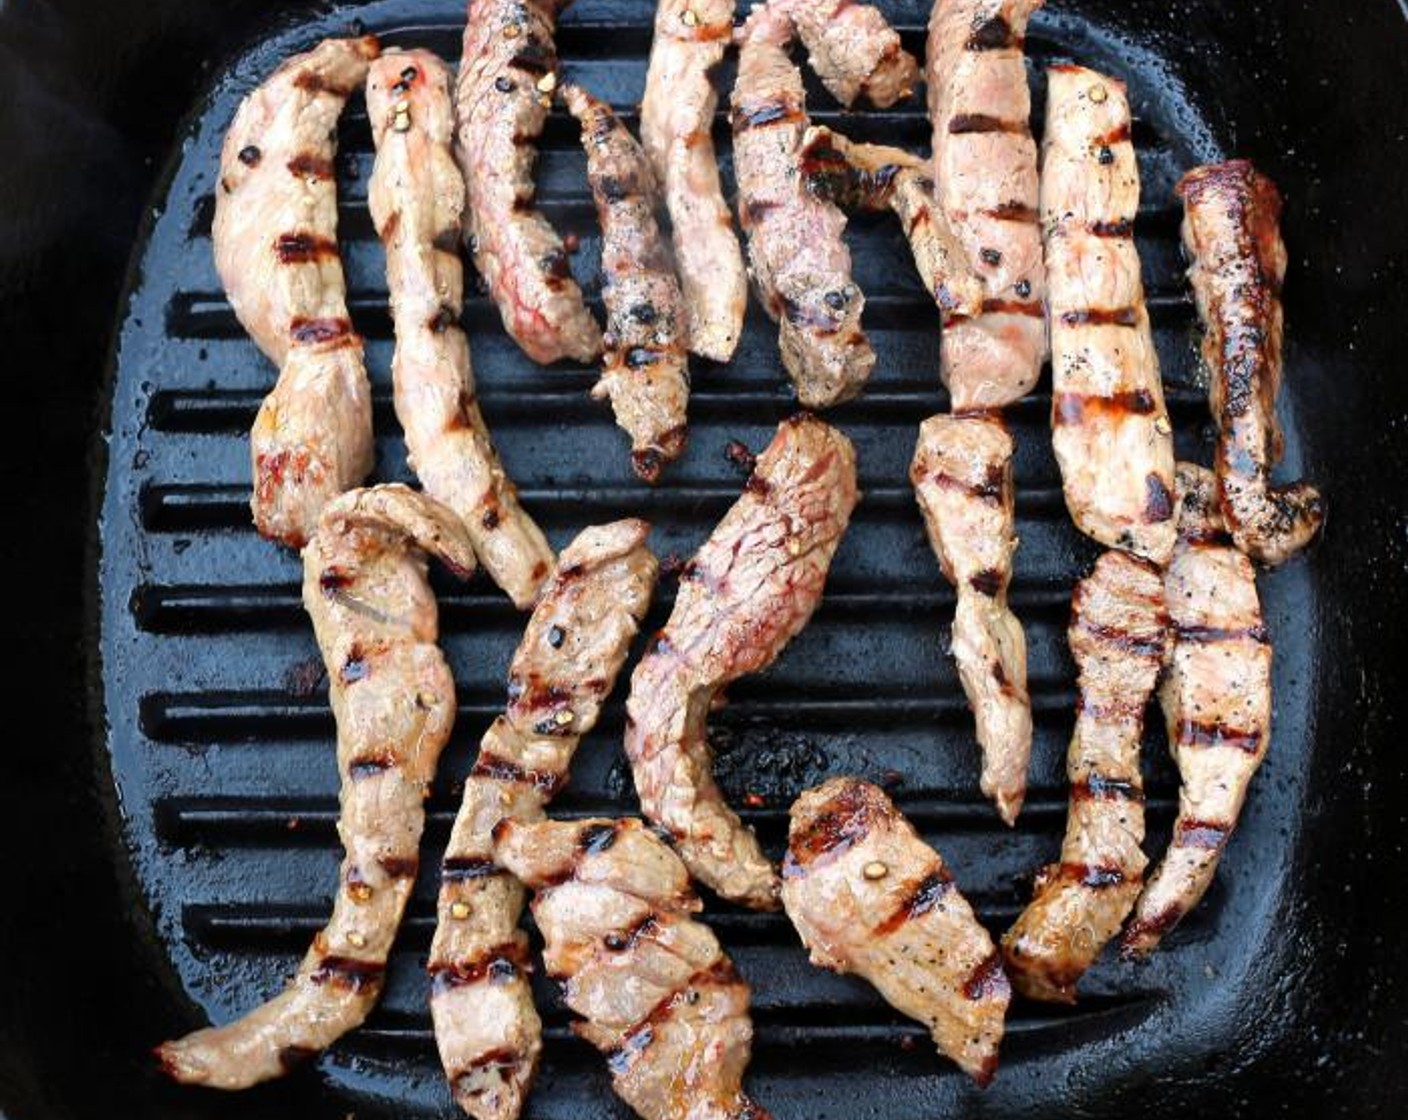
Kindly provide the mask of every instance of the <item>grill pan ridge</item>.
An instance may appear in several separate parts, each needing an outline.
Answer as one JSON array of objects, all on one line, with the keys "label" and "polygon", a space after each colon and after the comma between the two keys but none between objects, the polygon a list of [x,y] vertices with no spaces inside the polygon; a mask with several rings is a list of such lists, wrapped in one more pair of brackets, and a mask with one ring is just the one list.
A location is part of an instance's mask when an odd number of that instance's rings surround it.
[{"label": "grill pan ridge", "polygon": [[[243,52],[197,108],[138,256],[117,346],[99,577],[106,736],[128,857],[176,1030],[233,1017],[278,991],[327,912],[338,863],[333,729],[321,664],[298,599],[298,560],[257,537],[248,517],[248,427],[274,373],[238,325],[214,274],[209,235],[219,145],[238,100],[285,56],[358,23],[390,45],[424,45],[457,63],[463,5],[386,0],[287,23]],[[1074,672],[1064,644],[1071,586],[1098,552],[1068,523],[1047,432],[1050,378],[1007,414],[1017,440],[1018,534],[1013,606],[1028,632],[1035,731],[1030,797],[1014,831],[1007,831],[977,789],[977,748],[957,675],[944,647],[954,599],[928,548],[905,472],[919,421],[948,405],[937,376],[938,324],[894,222],[862,215],[847,230],[878,365],[863,397],[826,415],[856,441],[863,496],[815,619],[764,678],[739,683],[714,721],[721,783],[776,856],[793,796],[828,775],[854,772],[883,783],[950,865],[985,925],[1000,934],[1028,899],[1031,871],[1056,854],[1065,817],[1064,753],[1073,720]],[[1014,1003],[997,1081],[982,1093],[936,1055],[921,1028],[896,1016],[865,984],[812,969],[785,918],[711,903],[704,914],[754,988],[753,1094],[779,1117],[1042,1115],[1054,1105],[1118,1114],[1121,1092],[1232,1063],[1258,989],[1294,973],[1275,928],[1302,869],[1296,854],[1317,805],[1310,783],[1322,666],[1317,628],[1306,623],[1320,559],[1315,555],[1260,578],[1266,618],[1276,644],[1274,742],[1212,891],[1147,965],[1124,965],[1109,952],[1089,974],[1075,1008]],[[491,302],[471,285],[464,310],[484,412],[524,502],[559,548],[582,526],[632,514],[651,520],[656,553],[688,558],[738,494],[742,480],[723,452],[735,438],[758,451],[794,405],[776,351],[775,330],[754,304],[737,357],[726,368],[695,360],[690,450],[654,490],[635,482],[609,410],[587,398],[594,369],[534,366],[501,331]],[[430,800],[420,879],[374,1015],[293,1082],[255,1092],[259,1114],[279,1114],[307,1096],[299,1115],[453,1115],[430,1035],[424,962],[434,919],[434,876],[475,743],[503,703],[503,678],[524,617],[483,580],[461,586],[439,581],[443,646],[460,687],[460,716]],[[1180,456],[1210,461],[1210,425],[1195,358],[1196,317],[1183,280],[1173,183],[1190,165],[1228,155],[1226,121],[1187,92],[1159,37],[1133,35],[1062,6],[1037,16],[1027,41],[1040,137],[1044,64],[1076,60],[1129,81],[1143,191],[1136,236]],[[354,324],[365,334],[376,411],[377,481],[412,481],[390,403],[391,338],[381,249],[364,206],[372,143],[359,97],[341,124],[339,229]],[[581,0],[560,21],[563,72],[613,103],[635,130],[654,6],[642,0]],[[529,1117],[626,1117],[595,1051],[574,1038],[557,992],[537,979],[549,1045]],[[599,241],[573,122],[555,109],[540,149],[539,203],[559,227],[581,238],[572,266],[599,313]],[[621,749],[623,688],[581,750],[555,812],[568,817],[637,811]],[[928,148],[922,96],[887,111],[841,112],[808,75],[811,115],[856,137]],[[1158,718],[1150,718],[1144,749],[1151,855],[1167,842],[1178,789]],[[1304,448],[1293,333],[1283,402],[1287,478],[1317,473]],[[919,56],[927,3],[881,4]],[[202,1115],[203,1097],[160,1089],[173,1114]],[[643,632],[663,624],[675,591],[665,578]],[[733,181],[722,114],[715,127],[727,189]]]}]

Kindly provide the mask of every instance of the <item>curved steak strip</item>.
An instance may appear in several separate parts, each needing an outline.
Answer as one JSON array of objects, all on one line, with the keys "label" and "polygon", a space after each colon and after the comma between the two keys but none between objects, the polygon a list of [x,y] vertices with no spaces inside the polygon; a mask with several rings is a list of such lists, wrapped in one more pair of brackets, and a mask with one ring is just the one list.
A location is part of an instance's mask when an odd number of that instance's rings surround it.
[{"label": "curved steak strip", "polygon": [[849,0],[773,0],[795,23],[797,32],[808,52],[810,65],[831,95],[847,108],[862,97],[878,108],[886,108],[910,96],[919,77],[918,63],[901,45],[900,37],[877,8]]},{"label": "curved steak strip", "polygon": [[581,124],[589,180],[603,234],[602,266],[607,324],[603,375],[592,395],[610,398],[618,425],[632,436],[632,467],[645,482],[657,482],[662,468],[683,453],[687,440],[686,413],[689,389],[684,298],[655,217],[658,190],[644,151],[607,105],[573,84],[561,91],[568,108]]},{"label": "curved steak strip", "polygon": [[506,819],[495,829],[496,855],[503,865],[538,892],[531,907],[545,942],[544,960],[549,973],[561,984],[566,1004],[585,1019],[573,1029],[606,1055],[616,1093],[645,1120],[767,1120],[768,1113],[746,1095],[741,1084],[750,1056],[752,1028],[748,1011],[750,991],[708,927],[691,917],[702,908],[692,891],[685,866],[665,842],[637,820],[522,823]]},{"label": "curved steak strip", "polygon": [[673,246],[686,306],[690,351],[719,363],[730,360],[741,336],[747,300],[747,281],[739,242],[723,195],[711,131],[718,98],[710,76],[721,61],[733,32],[733,0],[659,0],[641,113],[641,138],[664,195],[671,221]]},{"label": "curved steak strip", "polygon": [[1043,0],[935,0],[930,17],[926,54],[928,105],[932,125],[936,198],[965,247],[969,264],[983,279],[987,290],[982,314],[947,325],[942,338],[942,373],[956,411],[1001,407],[1026,395],[1036,383],[1046,356],[1045,281],[1038,216],[1037,152],[1029,128],[1030,102],[1022,45],[1029,18]]},{"label": "curved steak strip", "polygon": [[1184,241],[1193,263],[1189,273],[1205,331],[1203,354],[1210,373],[1210,403],[1219,432],[1216,460],[1223,516],[1238,547],[1262,563],[1279,564],[1313,540],[1324,520],[1324,504],[1316,488],[1303,481],[1280,487],[1271,486],[1270,473],[1281,454],[1282,439],[1274,408],[1282,376],[1281,354],[1283,315],[1280,294],[1288,257],[1278,229],[1282,203],[1275,185],[1244,160],[1193,169],[1180,182],[1176,191],[1185,202]]},{"label": "curved steak strip", "polygon": [[1164,580],[1173,633],[1173,653],[1160,693],[1171,749],[1182,776],[1179,809],[1170,846],[1140,897],[1121,942],[1126,955],[1144,956],[1198,903],[1214,877],[1220,856],[1241,812],[1249,785],[1270,743],[1272,646],[1264,624],[1251,562],[1231,544],[1219,511],[1216,475],[1204,468],[1185,463],[1178,466],[1180,540]]},{"label": "curved steak strip", "polygon": [[594,727],[650,601],[658,566],[646,543],[649,526],[634,519],[586,529],[562,553],[557,571],[540,596],[509,671],[509,706],[484,735],[444,856],[436,929],[428,965],[432,978],[431,1010],[441,1059],[457,1103],[479,1120],[506,1120],[518,1116],[536,1071],[541,1047],[541,1027],[526,976],[529,961],[527,939],[518,926],[524,900],[522,886],[493,861],[492,829],[501,819],[538,820],[551,797],[564,785],[579,740]]},{"label": "curved steak strip", "polygon": [[822,409],[852,398],[861,391],[875,364],[875,355],[860,325],[865,298],[852,279],[850,254],[841,236],[847,220],[837,207],[807,190],[800,171],[802,143],[808,124],[801,74],[786,53],[794,32],[791,22],[783,13],[770,5],[756,8],[738,34],[741,47],[737,80],[732,95],[732,125],[741,222],[747,234],[751,273],[767,313],[780,324],[779,338],[783,362],[803,406]]},{"label": "curved steak strip", "polygon": [[995,1074],[1010,990],[996,947],[957,888],[940,855],[929,847],[879,788],[854,778],[836,778],[802,794],[792,807],[788,854],[784,864],[782,895],[786,910],[817,966],[857,975],[872,983],[890,1004],[928,1027],[937,1046],[982,1086]]},{"label": "curved steak strip", "polygon": [[965,250],[933,201],[934,187],[927,162],[899,148],[856,142],[824,126],[811,126],[804,135],[800,169],[809,190],[849,210],[892,210],[899,220],[909,243],[917,270],[940,311],[943,323],[981,312],[984,284],[968,267]]},{"label": "curved steak strip", "polygon": [[1025,798],[1032,737],[1032,717],[1027,685],[1026,644],[1021,624],[1006,603],[1016,546],[1012,470],[1013,442],[999,416],[980,415],[956,416],[937,415],[923,422],[910,473],[931,545],[946,577],[958,591],[951,643],[964,691],[973,710],[983,759],[980,785],[1007,824],[1013,824]]},{"label": "curved steak strip", "polygon": [[1061,470],[1067,506],[1078,528],[1107,547],[1124,549],[1165,566],[1174,546],[1173,441],[1143,291],[1133,228],[1139,197],[1139,174],[1130,132],[1130,113],[1123,83],[1087,69],[1068,66],[1049,69],[1041,203],[1046,242],[1053,357],[1053,446]]},{"label": "curved steak strip", "polygon": [[241,103],[223,145],[212,235],[217,270],[237,317],[263,352],[280,368],[278,381],[262,404],[251,433],[253,481],[252,513],[260,534],[300,549],[314,531],[321,508],[335,495],[360,483],[373,467],[371,402],[360,337],[353,331],[346,304],[346,288],[337,243],[337,201],[333,170],[337,121],[350,94],[361,87],[379,48],[375,37],[327,40],[310,52],[291,57]]},{"label": "curved steak strip", "polygon": [[339,831],[345,850],[333,913],[283,993],[227,1026],[202,1030],[157,1048],[164,1070],[176,1080],[224,1089],[239,1089],[282,1075],[362,1023],[382,991],[386,961],[416,876],[426,794],[456,714],[455,682],[437,643],[437,608],[427,580],[425,553],[433,554],[461,574],[472,564],[472,548],[457,517],[442,505],[400,485],[350,491],[330,502],[304,555],[303,597],[328,672],[341,780]]},{"label": "curved steak strip", "polygon": [[540,529],[519,505],[516,489],[504,471],[476,401],[469,346],[459,322],[464,276],[457,248],[464,197],[463,180],[451,154],[452,117],[450,69],[432,52],[387,51],[370,69],[366,99],[377,152],[369,187],[369,207],[386,249],[388,281],[396,334],[393,368],[396,412],[405,432],[410,463],[429,493],[461,515],[480,562],[520,609],[528,608],[554,565],[553,554]]},{"label": "curved steak strip", "polygon": [[556,15],[571,0],[470,0],[456,93],[456,155],[465,178],[469,212],[465,230],[466,242],[510,335],[533,360],[545,364],[567,357],[583,363],[594,361],[602,349],[600,330],[586,307],[561,238],[534,205],[535,144],[542,131],[557,81],[558,62],[554,40]]},{"label": "curved steak strip", "polygon": [[1139,763],[1144,710],[1168,651],[1169,638],[1162,577],[1150,563],[1113,550],[1101,555],[1092,574],[1076,586],[1068,638],[1079,672],[1076,729],[1067,754],[1067,771],[1071,786],[1069,815],[1059,863],[1047,866],[1037,876],[1034,898],[1002,940],[1008,971],[1015,989],[1030,998],[1074,1003],[1076,984],[1123,922],[1139,895],[1146,858],[1141,848],[1144,832],[1143,794]]},{"label": "curved steak strip", "polygon": [[735,679],[765,669],[806,624],[819,601],[830,563],[857,501],[854,449],[846,437],[813,417],[802,415],[783,422],[774,440],[759,458],[745,491],[683,571],[673,612],[633,674],[627,708],[626,748],[644,814],[672,834],[691,874],[724,897],[759,909],[777,906],[778,877],[753,836],[727,804],[714,781],[705,721],[720,692]]}]

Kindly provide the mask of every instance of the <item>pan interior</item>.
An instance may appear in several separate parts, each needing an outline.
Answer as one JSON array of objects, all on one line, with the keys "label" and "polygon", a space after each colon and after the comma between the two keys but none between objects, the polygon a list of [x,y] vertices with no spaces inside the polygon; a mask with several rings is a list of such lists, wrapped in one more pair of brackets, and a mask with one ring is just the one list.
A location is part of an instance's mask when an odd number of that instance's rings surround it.
[{"label": "pan interior", "polygon": [[[102,650],[110,754],[140,907],[150,920],[149,960],[184,1013],[182,1028],[231,1019],[279,990],[328,910],[337,868],[336,773],[323,667],[298,600],[299,562],[256,536],[248,520],[248,426],[275,373],[240,329],[214,274],[209,234],[220,142],[239,100],[286,55],[354,27],[345,10],[275,32],[240,55],[194,112],[139,257],[138,278],[120,330],[102,541]],[[1049,380],[1008,414],[1016,438],[1019,536],[1013,606],[1027,628],[1036,732],[1030,798],[1015,830],[1006,830],[979,792],[971,722],[945,643],[954,600],[926,544],[906,473],[919,421],[948,406],[938,376],[938,325],[896,224],[881,217],[854,219],[848,233],[878,364],[866,395],[829,415],[856,443],[864,496],[815,619],[764,678],[739,683],[713,724],[722,784],[773,853],[780,853],[790,799],[827,775],[855,773],[883,783],[949,863],[986,925],[1000,933],[1027,900],[1033,870],[1056,855],[1065,817],[1064,754],[1073,719],[1074,675],[1063,639],[1071,585],[1097,555],[1066,518],[1048,435]],[[1091,1100],[1155,1053],[1163,1070],[1202,1062],[1219,1053],[1290,870],[1311,740],[1306,687],[1316,670],[1312,640],[1295,621],[1313,590],[1303,565],[1262,577],[1263,603],[1276,646],[1276,740],[1213,890],[1147,966],[1124,965],[1108,953],[1086,978],[1074,1008],[1014,1003],[998,1077],[983,1107],[1036,1110],[1055,1084]],[[654,490],[635,482],[608,410],[588,398],[593,369],[535,366],[504,336],[491,303],[472,287],[465,309],[482,404],[511,476],[557,548],[585,525],[632,514],[652,520],[656,553],[688,558],[739,492],[742,480],[723,452],[736,439],[758,451],[793,405],[777,355],[775,329],[754,306],[736,359],[725,368],[695,361],[690,450]],[[785,919],[711,904],[706,915],[755,989],[754,1094],[780,1117],[937,1114],[978,1108],[979,1095],[913,1024],[894,1015],[865,984],[812,969]],[[459,723],[431,798],[422,872],[378,1010],[314,1067],[332,1103],[363,1116],[450,1114],[428,1022],[425,959],[432,927],[435,869],[478,738],[503,703],[503,680],[523,620],[491,585],[439,583],[443,644],[461,689]],[[1214,127],[1157,53],[1092,20],[1040,12],[1027,39],[1039,135],[1046,63],[1076,60],[1129,81],[1144,195],[1135,232],[1180,455],[1210,462],[1208,415],[1196,365],[1196,320],[1183,277],[1173,183],[1192,164],[1223,156]],[[390,404],[391,339],[381,252],[364,203],[373,158],[365,111],[357,98],[340,127],[340,233],[354,320],[365,336],[376,402],[377,480],[412,480]],[[636,124],[654,8],[641,0],[594,0],[566,12],[558,38],[565,70]],[[532,1115],[581,1119],[622,1115],[597,1054],[575,1038],[553,985],[537,979],[549,1043]],[[574,124],[555,110],[542,143],[538,200],[555,224],[581,239],[572,266],[599,310],[599,241]],[[622,696],[619,689],[555,808],[565,817],[637,811],[621,752]],[[395,0],[357,8],[358,21],[389,45],[424,45],[457,62],[462,5]],[[922,96],[889,111],[842,112],[811,82],[812,117],[856,137],[927,149]],[[1167,842],[1178,790],[1157,717],[1151,713],[1145,749],[1151,854]],[[885,4],[912,52],[922,54],[924,4]],[[1293,351],[1284,400],[1287,471],[1300,463]],[[645,631],[663,623],[675,589],[664,579]],[[728,187],[733,180],[723,116],[714,130]]]}]

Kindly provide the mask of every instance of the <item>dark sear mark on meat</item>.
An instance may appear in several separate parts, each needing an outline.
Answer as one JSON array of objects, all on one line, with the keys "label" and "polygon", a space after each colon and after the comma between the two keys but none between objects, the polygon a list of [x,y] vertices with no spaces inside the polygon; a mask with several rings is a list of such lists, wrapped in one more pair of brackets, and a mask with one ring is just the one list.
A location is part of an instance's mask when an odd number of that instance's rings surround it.
[{"label": "dark sear mark on meat", "polygon": [[344,317],[309,318],[297,317],[290,321],[290,337],[295,344],[323,344],[352,338],[350,320]]},{"label": "dark sear mark on meat", "polygon": [[1017,120],[1005,120],[985,114],[969,113],[955,114],[949,121],[948,130],[951,135],[981,134],[998,132],[1024,136],[1028,131],[1027,122]]},{"label": "dark sear mark on meat", "polygon": [[327,984],[350,992],[359,993],[366,989],[379,988],[384,979],[385,965],[379,961],[366,961],[338,955],[323,956],[310,977],[312,982],[320,985]]},{"label": "dark sear mark on meat", "polygon": [[288,264],[312,263],[338,254],[336,243],[329,239],[315,234],[294,232],[281,234],[274,243],[274,250],[281,263]]},{"label": "dark sear mark on meat", "polygon": [[296,176],[317,179],[331,179],[334,173],[332,160],[310,153],[300,153],[288,162],[287,169]]},{"label": "dark sear mark on meat", "polygon": [[985,19],[980,23],[975,24],[971,35],[964,44],[966,50],[973,52],[1008,49],[1020,49],[1022,45],[1021,37],[1015,36],[1011,27],[1002,15],[998,14]]}]

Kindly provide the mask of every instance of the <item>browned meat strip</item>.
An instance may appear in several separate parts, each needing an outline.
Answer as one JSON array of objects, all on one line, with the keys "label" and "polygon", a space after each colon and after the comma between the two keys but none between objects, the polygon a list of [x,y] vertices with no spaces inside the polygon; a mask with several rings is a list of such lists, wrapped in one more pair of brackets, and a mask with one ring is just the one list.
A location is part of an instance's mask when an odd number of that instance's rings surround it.
[{"label": "browned meat strip", "polygon": [[801,415],[783,422],[774,440],[759,458],[744,493],[682,572],[674,610],[632,676],[625,745],[645,815],[669,831],[692,874],[722,896],[760,909],[777,906],[776,870],[724,799],[714,780],[705,720],[723,688],[739,677],[765,669],[806,624],[819,601],[830,563],[857,501],[854,450],[846,437],[813,417]]},{"label": "browned meat strip", "polygon": [[1193,169],[1176,188],[1185,202],[1184,241],[1193,263],[1189,274],[1205,329],[1203,352],[1210,375],[1210,401],[1219,432],[1216,461],[1223,516],[1237,547],[1263,563],[1279,564],[1313,540],[1325,517],[1320,493],[1305,481],[1278,487],[1270,483],[1271,470],[1281,456],[1282,439],[1274,408],[1282,376],[1283,314],[1280,293],[1288,260],[1279,229],[1281,198],[1274,184],[1245,160]]},{"label": "browned meat strip", "polygon": [[737,81],[732,94],[732,124],[741,221],[747,235],[752,276],[768,314],[779,322],[782,359],[803,406],[824,409],[859,394],[875,363],[875,355],[860,325],[865,298],[851,277],[850,254],[841,236],[847,220],[838,207],[808,191],[800,173],[801,148],[808,123],[801,74],[786,53],[794,30],[783,11],[769,6],[757,7],[739,33],[741,48]]},{"label": "browned meat strip", "polygon": [[767,1120],[768,1113],[748,1097],[741,1085],[751,1052],[750,991],[708,927],[691,916],[701,909],[682,862],[664,841],[636,820],[521,823],[507,818],[495,829],[497,859],[537,892],[531,908],[545,942],[544,963],[561,986],[566,1004],[585,1019],[573,1029],[606,1055],[616,1093],[645,1120]]},{"label": "browned meat strip", "polygon": [[684,299],[654,214],[658,201],[655,180],[642,148],[606,104],[572,84],[562,90],[567,107],[582,124],[582,142],[588,158],[588,175],[603,233],[602,267],[607,318],[606,351],[602,378],[593,395],[609,396],[618,424],[632,436],[632,468],[646,482],[656,483],[663,467],[682,455],[687,441],[686,410],[689,390]]},{"label": "browned meat strip", "polygon": [[810,65],[830,93],[846,107],[862,97],[883,109],[911,95],[920,73],[914,57],[902,49],[899,36],[876,7],[847,0],[773,0],[793,21],[808,52]]},{"label": "browned meat strip", "polygon": [[673,229],[673,246],[688,317],[689,350],[719,363],[731,359],[742,331],[747,299],[747,282],[739,244],[722,191],[711,131],[717,100],[710,74],[721,61],[733,32],[734,0],[659,0],[641,114],[641,137],[665,197]]},{"label": "browned meat strip", "polygon": [[505,473],[476,402],[469,347],[458,320],[463,296],[463,270],[457,249],[464,198],[463,180],[452,156],[451,74],[448,67],[430,51],[388,51],[370,69],[366,98],[378,155],[369,184],[369,208],[386,248],[388,281],[397,341],[393,365],[396,411],[406,435],[409,461],[429,493],[453,509],[463,520],[480,562],[520,609],[528,609],[554,563],[552,552],[540,529],[520,506],[515,487]]},{"label": "browned meat strip", "polygon": [[556,16],[571,0],[470,0],[456,93],[456,155],[465,176],[469,212],[464,235],[477,267],[498,307],[506,330],[532,359],[545,364],[567,357],[583,363],[593,361],[601,351],[601,331],[585,306],[561,238],[534,205],[535,144],[542,131],[557,81],[558,62],[554,40]]},{"label": "browned meat strip", "polygon": [[1139,196],[1139,175],[1130,132],[1130,112],[1123,83],[1085,68],[1065,66],[1049,69],[1041,203],[1045,231],[1053,357],[1053,445],[1061,471],[1067,506],[1078,528],[1102,544],[1130,551],[1164,566],[1174,546],[1173,441],[1142,287],[1139,258],[1132,233]]},{"label": "browned meat strip", "polygon": [[348,492],[326,505],[315,536],[304,552],[303,598],[328,672],[330,697],[337,728],[337,762],[342,781],[339,833],[346,851],[330,922],[314,939],[289,987],[280,995],[226,1026],[202,1030],[157,1048],[164,1070],[177,1080],[224,1089],[239,1089],[279,1076],[362,1023],[382,991],[386,960],[417,874],[424,799],[456,714],[455,686],[450,670],[437,645],[437,609],[426,576],[425,552],[463,574],[472,562],[472,548],[456,515],[437,502],[399,485]]},{"label": "browned meat strip", "polygon": [[1027,690],[1026,645],[1021,625],[1006,603],[1016,545],[1012,469],[1013,442],[999,416],[978,414],[963,416],[936,415],[923,423],[910,473],[930,541],[945,575],[958,591],[951,643],[963,687],[974,712],[983,761],[980,785],[1009,826],[1014,822],[1025,797],[1032,733],[1031,707]]},{"label": "browned meat strip", "polygon": [[251,434],[254,521],[262,535],[300,549],[314,531],[321,508],[337,494],[360,483],[371,470],[373,458],[371,405],[361,338],[353,331],[345,300],[346,287],[337,245],[337,203],[333,169],[338,119],[350,94],[361,87],[379,48],[374,37],[325,41],[313,50],[290,58],[242,102],[223,145],[213,228],[216,266],[234,311],[259,347],[280,369],[278,381],[261,406]]},{"label": "browned meat strip", "polygon": [[980,1084],[987,1085],[995,1073],[1004,1020],[1011,993],[997,949],[956,886],[940,855],[926,844],[880,789],[854,778],[836,778],[801,795],[792,807],[789,848],[783,871],[782,898],[787,911],[817,966],[856,974],[873,984],[890,1004],[928,1027],[938,1048]]},{"label": "browned meat strip", "polygon": [[1047,352],[1044,300],[1045,282],[1038,217],[1037,157],[1029,126],[1030,104],[1022,44],[1030,17],[1043,0],[936,0],[931,12],[926,53],[928,104],[932,124],[936,198],[965,247],[970,265],[986,282],[984,313],[946,327],[942,341],[942,371],[955,411],[999,407],[1023,397],[1035,384]]},{"label": "browned meat strip", "polygon": [[943,322],[980,313],[984,293],[984,283],[969,269],[964,248],[933,201],[934,185],[927,162],[903,150],[881,145],[856,143],[827,127],[810,126],[804,137],[800,169],[809,190],[849,210],[892,210],[900,221],[909,242],[917,270],[939,308]]},{"label": "browned meat strip", "polygon": [[1076,729],[1066,757],[1071,790],[1068,823],[1059,861],[1038,873],[1033,900],[1002,939],[1008,971],[1015,989],[1030,998],[1074,1003],[1076,984],[1126,918],[1139,893],[1146,859],[1142,849],[1144,814],[1139,755],[1144,709],[1168,650],[1169,636],[1162,577],[1150,563],[1113,550],[1101,555],[1092,574],[1076,586],[1068,638],[1079,672]]},{"label": "browned meat strip", "polygon": [[501,819],[540,820],[544,806],[565,782],[579,740],[594,726],[650,600],[658,567],[645,542],[650,528],[636,519],[587,529],[566,548],[531,617],[509,672],[509,707],[485,732],[443,860],[437,926],[428,964],[433,978],[431,1008],[439,1051],[455,1100],[478,1120],[509,1120],[518,1116],[537,1069],[542,1029],[527,980],[528,944],[518,924],[524,901],[522,885],[493,860],[492,829]]},{"label": "browned meat strip", "polygon": [[1170,746],[1182,776],[1179,809],[1170,846],[1140,897],[1121,943],[1127,955],[1147,955],[1200,899],[1213,879],[1221,854],[1241,812],[1248,786],[1267,750],[1270,738],[1272,649],[1262,616],[1251,562],[1231,545],[1219,510],[1216,475],[1204,468],[1185,463],[1178,465],[1179,543],[1165,578],[1165,593],[1174,634],[1170,668],[1159,690]]}]

